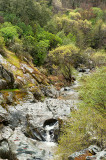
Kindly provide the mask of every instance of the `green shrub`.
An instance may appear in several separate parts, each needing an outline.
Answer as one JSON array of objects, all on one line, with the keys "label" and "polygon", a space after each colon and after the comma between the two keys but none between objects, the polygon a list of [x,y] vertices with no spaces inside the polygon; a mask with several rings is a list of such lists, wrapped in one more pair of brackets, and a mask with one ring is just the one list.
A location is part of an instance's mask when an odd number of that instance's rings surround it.
[{"label": "green shrub", "polygon": [[48,40],[42,41],[42,40],[38,42],[36,46],[36,54],[33,55],[34,59],[34,63],[38,65],[39,65],[43,64],[47,55],[47,53],[49,46],[49,41]]},{"label": "green shrub", "polygon": [[37,39],[38,41],[43,40],[48,40],[50,45],[49,48],[49,49],[54,48],[59,44],[63,43],[62,42],[61,38],[58,37],[58,36],[51,33],[47,32],[42,28],[38,28],[37,35]]},{"label": "green shrub", "polygon": [[105,49],[106,47],[105,42],[106,30],[106,26],[105,22],[104,24],[102,20],[98,20],[92,30],[91,35],[92,37],[91,46],[96,49],[101,48]]},{"label": "green shrub", "polygon": [[72,75],[72,69],[73,67],[77,68],[81,63],[85,63],[84,60],[83,56],[79,53],[79,50],[75,45],[71,44],[69,45],[61,46],[51,51],[48,56],[49,60],[49,65],[52,66],[53,64],[59,67],[57,68],[60,69],[61,72],[66,80],[71,81]]},{"label": "green shrub", "polygon": [[80,13],[76,12],[70,12],[69,15],[70,18],[74,20],[82,19],[81,18],[81,17]]},{"label": "green shrub", "polygon": [[92,59],[95,66],[95,67],[99,66],[97,67],[104,66],[106,65],[106,55],[105,51],[100,51],[102,50],[98,51],[91,55],[91,59]]},{"label": "green shrub", "polygon": [[[105,146],[105,135],[106,129],[105,122],[106,124],[106,119],[95,110],[94,109],[84,108],[84,104],[83,107],[80,107],[79,110],[75,111],[72,112],[70,117],[63,125],[61,129],[61,133],[57,150],[57,159],[60,160],[62,159],[67,160],[69,155],[70,156],[73,153],[89,147],[89,145],[94,144],[98,144],[102,147]],[[92,141],[95,140],[95,142],[95,143]],[[94,139],[98,139],[96,140]]]},{"label": "green shrub", "polygon": [[93,7],[92,9],[94,14],[95,14],[96,18],[101,19],[102,19],[103,15],[103,10],[102,9],[97,7]]},{"label": "green shrub", "polygon": [[2,26],[0,30],[0,32],[2,36],[3,37],[6,44],[6,45],[16,38],[18,37],[18,35],[17,30],[15,26],[11,26],[13,25],[10,23],[5,22]]},{"label": "green shrub", "polygon": [[98,68],[96,72],[92,73],[92,75],[87,77],[87,78],[84,79],[84,83],[85,82],[81,89],[81,93],[80,93],[83,100],[86,105],[86,106],[91,107],[96,109],[100,112],[104,114],[106,107],[106,93],[105,95],[106,91],[106,77],[105,75],[106,67],[103,67],[99,69]]}]

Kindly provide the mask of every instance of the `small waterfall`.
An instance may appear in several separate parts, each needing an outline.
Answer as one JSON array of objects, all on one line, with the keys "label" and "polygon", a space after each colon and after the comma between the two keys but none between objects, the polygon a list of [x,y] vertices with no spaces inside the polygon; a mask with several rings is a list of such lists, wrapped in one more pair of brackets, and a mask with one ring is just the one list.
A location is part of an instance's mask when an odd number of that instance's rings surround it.
[{"label": "small waterfall", "polygon": [[49,142],[53,142],[54,134],[53,128],[55,127],[47,125],[45,128],[46,134],[46,141]]},{"label": "small waterfall", "polygon": [[58,130],[59,124],[58,126],[58,121],[53,124],[49,124],[45,126],[46,136],[45,135],[46,142],[55,142],[56,141],[55,136],[55,131]]}]

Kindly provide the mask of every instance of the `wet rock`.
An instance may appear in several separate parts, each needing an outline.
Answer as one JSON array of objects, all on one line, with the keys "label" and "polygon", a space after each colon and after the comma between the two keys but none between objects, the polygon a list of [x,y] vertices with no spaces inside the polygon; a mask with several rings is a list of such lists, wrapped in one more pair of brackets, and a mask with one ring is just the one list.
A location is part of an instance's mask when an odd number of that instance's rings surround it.
[{"label": "wet rock", "polygon": [[[74,108],[75,103],[72,102],[74,101],[68,100],[61,100],[57,99],[47,98],[44,102],[32,103],[27,102],[21,105],[20,104],[16,106],[14,107],[16,108],[10,107],[9,108],[9,124],[12,129],[14,129],[19,126],[21,126],[23,133],[28,136],[26,137],[32,137],[30,138],[36,139],[41,141],[41,140],[45,141],[45,135],[44,124],[46,120],[53,119],[63,119],[70,114],[70,111],[71,107]],[[56,133],[57,135],[57,130]]]},{"label": "wet rock", "polygon": [[88,68],[78,68],[77,70],[80,72],[86,73],[84,72],[89,73],[90,71],[90,69]]},{"label": "wet rock", "polygon": [[46,141],[57,142],[59,134],[59,124],[58,120],[54,119],[49,119],[45,121],[44,124],[44,128],[46,133],[45,136]]},{"label": "wet rock", "polygon": [[65,86],[64,91],[69,91],[70,89],[70,87],[66,87]]}]

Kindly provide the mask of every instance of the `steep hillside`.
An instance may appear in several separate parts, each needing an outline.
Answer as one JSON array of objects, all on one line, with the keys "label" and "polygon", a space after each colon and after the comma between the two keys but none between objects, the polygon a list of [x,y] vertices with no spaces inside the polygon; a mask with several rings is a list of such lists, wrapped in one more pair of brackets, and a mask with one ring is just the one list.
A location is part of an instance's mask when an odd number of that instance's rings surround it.
[{"label": "steep hillside", "polygon": [[[20,60],[14,53],[9,51],[10,50],[5,49],[5,56],[3,56],[0,54],[0,91],[3,95],[5,100],[8,98],[6,98],[7,96],[11,97],[9,101],[10,102],[12,101],[12,97],[13,97],[15,98],[14,100],[19,98],[19,96],[16,98],[16,95],[21,95],[20,96],[20,98],[22,98],[26,96],[30,92],[34,94],[36,99],[42,98],[40,97],[43,96],[43,95],[40,88],[42,87],[40,86],[47,86],[49,82],[49,81],[45,75],[41,73],[40,72],[36,67],[34,67],[33,63],[28,61],[27,59],[23,60]],[[1,97],[1,103],[5,103],[5,102]],[[15,93],[15,97],[14,96],[13,93]],[[11,94],[12,92],[12,96]]]}]

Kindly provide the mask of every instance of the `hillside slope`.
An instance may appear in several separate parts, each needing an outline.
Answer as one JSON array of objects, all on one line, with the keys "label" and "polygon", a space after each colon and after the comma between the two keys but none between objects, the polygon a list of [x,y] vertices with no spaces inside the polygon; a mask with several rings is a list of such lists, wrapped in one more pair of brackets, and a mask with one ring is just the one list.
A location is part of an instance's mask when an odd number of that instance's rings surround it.
[{"label": "hillside slope", "polygon": [[[20,95],[22,94],[22,97],[20,98],[23,98],[23,95],[25,95],[30,92],[34,94],[36,99],[39,99],[40,96],[40,99],[43,95],[41,90],[41,86],[43,86],[43,87],[48,85],[49,81],[45,75],[41,73],[40,72],[36,67],[35,68],[32,62],[28,62],[26,58],[25,61],[19,59],[15,54],[15,53],[8,51],[10,50],[5,49],[5,52],[6,56],[2,56],[0,53],[0,90],[1,90],[0,92],[3,93],[3,97],[5,95],[6,97],[4,98],[5,100],[7,96],[7,95],[11,97],[9,94],[9,92],[11,92]],[[0,99],[1,103],[3,100],[1,100],[2,98]],[[18,96],[17,99],[19,98]],[[24,94],[22,93],[26,93]]]}]

